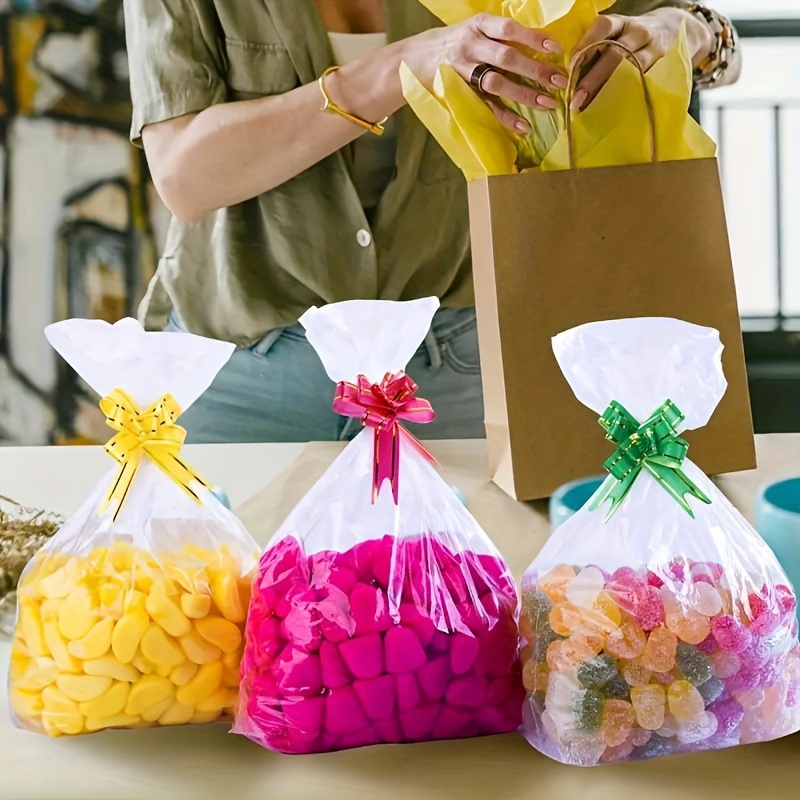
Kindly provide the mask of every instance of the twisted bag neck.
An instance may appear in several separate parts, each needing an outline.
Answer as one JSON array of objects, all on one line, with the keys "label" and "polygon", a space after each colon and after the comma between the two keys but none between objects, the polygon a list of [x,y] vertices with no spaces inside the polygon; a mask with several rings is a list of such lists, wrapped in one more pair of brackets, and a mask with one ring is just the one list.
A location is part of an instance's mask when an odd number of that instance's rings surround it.
[{"label": "twisted bag neck", "polygon": [[616,50],[635,66],[640,76],[649,123],[650,143],[650,159],[652,163],[657,163],[657,141],[654,109],[649,87],[644,70],[634,52],[619,42],[612,40],[604,40],[590,45],[578,51],[573,57],[568,79],[568,85],[565,95],[566,110],[565,115],[565,124],[569,158],[569,167],[573,170],[577,168],[577,162],[573,112],[571,106],[575,96],[581,68],[583,64],[585,56],[606,48],[611,48]]},{"label": "twisted bag neck", "polygon": [[423,424],[432,422],[436,416],[429,402],[416,396],[418,386],[404,373],[387,374],[380,383],[372,383],[363,375],[359,376],[356,383],[342,382],[337,385],[333,406],[334,411],[343,416],[361,419],[363,425],[374,429],[373,479],[372,502],[376,501],[384,481],[390,480],[394,502],[397,506],[399,494],[399,464],[400,441],[403,437],[430,461],[435,460],[419,441],[399,423],[405,421]]},{"label": "twisted bag neck", "polygon": [[692,496],[710,505],[711,501],[681,470],[689,448],[688,442],[677,435],[677,430],[686,417],[671,400],[667,400],[641,425],[620,403],[613,401],[598,422],[606,432],[606,438],[618,445],[616,452],[603,464],[609,475],[592,500],[589,509],[593,512],[610,498],[611,504],[606,520],[610,519],[631,489],[636,479],[643,470],[649,472],[669,495],[694,519],[694,514],[686,498]]},{"label": "twisted bag neck", "polygon": [[179,457],[187,432],[175,423],[182,411],[172,394],[166,394],[143,411],[123,389],[116,389],[100,401],[100,407],[106,418],[106,424],[117,432],[105,446],[105,450],[119,465],[114,481],[99,509],[102,514],[110,504],[115,503],[113,521],[116,521],[136,473],[143,459],[147,457],[156,465],[196,502],[201,503],[200,497],[192,486],[196,483],[208,490],[208,485],[196,472]]}]

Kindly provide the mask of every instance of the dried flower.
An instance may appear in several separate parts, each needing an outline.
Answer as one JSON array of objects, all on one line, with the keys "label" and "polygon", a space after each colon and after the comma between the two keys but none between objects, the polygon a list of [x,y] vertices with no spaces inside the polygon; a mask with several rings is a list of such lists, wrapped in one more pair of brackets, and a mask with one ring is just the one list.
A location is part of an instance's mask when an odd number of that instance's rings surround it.
[{"label": "dried flower", "polygon": [[63,520],[52,513],[26,508],[10,499],[0,496],[0,632],[11,634],[13,625],[16,589],[21,575],[25,567],[38,550],[56,533]]}]

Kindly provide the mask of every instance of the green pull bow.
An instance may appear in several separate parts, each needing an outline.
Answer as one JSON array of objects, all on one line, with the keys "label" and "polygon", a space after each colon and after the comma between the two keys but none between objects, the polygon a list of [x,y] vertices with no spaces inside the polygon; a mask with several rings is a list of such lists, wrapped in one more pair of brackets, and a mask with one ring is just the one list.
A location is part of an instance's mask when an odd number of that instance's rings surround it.
[{"label": "green pull bow", "polygon": [[613,401],[598,422],[606,432],[606,438],[618,444],[617,451],[603,464],[609,475],[592,500],[589,510],[596,510],[610,498],[612,503],[605,520],[610,519],[624,499],[642,470],[647,470],[693,519],[694,515],[686,499],[688,494],[710,505],[711,501],[683,472],[682,467],[689,447],[688,443],[677,435],[678,427],[685,417],[675,404],[668,399],[651,417],[641,424],[618,402]]}]

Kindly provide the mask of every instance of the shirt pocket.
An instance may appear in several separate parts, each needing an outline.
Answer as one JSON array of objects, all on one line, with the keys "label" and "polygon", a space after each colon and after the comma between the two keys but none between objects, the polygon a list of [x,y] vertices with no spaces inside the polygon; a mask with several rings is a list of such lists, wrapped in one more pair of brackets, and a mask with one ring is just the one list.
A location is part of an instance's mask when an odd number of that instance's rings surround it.
[{"label": "shirt pocket", "polygon": [[260,43],[226,38],[225,42],[227,62],[227,70],[226,81],[234,98],[260,97],[285,93],[299,86],[300,82],[288,52],[281,43]]}]

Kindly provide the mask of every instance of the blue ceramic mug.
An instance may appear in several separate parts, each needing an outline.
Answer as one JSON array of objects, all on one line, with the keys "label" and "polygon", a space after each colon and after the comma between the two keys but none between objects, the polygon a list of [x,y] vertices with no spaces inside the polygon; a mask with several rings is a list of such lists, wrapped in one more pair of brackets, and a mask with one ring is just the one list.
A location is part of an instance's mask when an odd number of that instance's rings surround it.
[{"label": "blue ceramic mug", "polygon": [[760,534],[773,551],[796,591],[800,588],[800,476],[779,481],[766,486],[759,495],[757,503],[757,528]]},{"label": "blue ceramic mug", "polygon": [[549,508],[550,520],[554,529],[562,524],[584,506],[599,488],[603,481],[604,477],[592,477],[571,482],[559,488],[550,499]]}]

